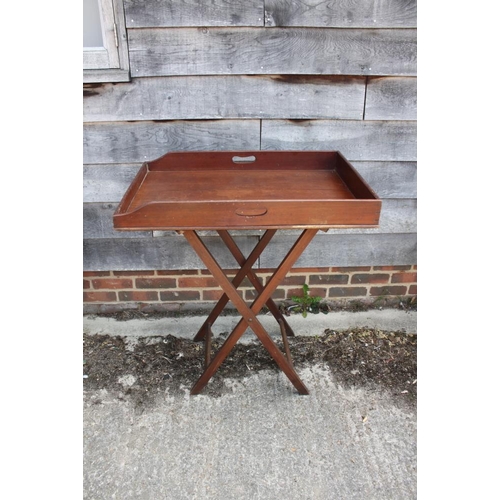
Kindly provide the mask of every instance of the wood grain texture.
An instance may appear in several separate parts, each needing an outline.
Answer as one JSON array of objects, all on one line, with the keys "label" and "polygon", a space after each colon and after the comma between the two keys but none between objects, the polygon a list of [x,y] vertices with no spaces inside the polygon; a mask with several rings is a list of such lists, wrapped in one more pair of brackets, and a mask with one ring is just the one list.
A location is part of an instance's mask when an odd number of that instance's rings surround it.
[{"label": "wood grain texture", "polygon": [[415,161],[417,153],[416,135],[417,127],[415,122],[399,121],[375,121],[311,120],[305,121],[263,120],[262,125],[262,133],[261,150],[339,150],[348,160],[357,161]]},{"label": "wood grain texture", "polygon": [[102,202],[119,202],[136,175],[141,165],[140,163],[125,165],[121,164],[89,165],[84,165],[83,170],[83,203]]},{"label": "wood grain texture", "polygon": [[[323,266],[362,266],[385,265],[397,265],[414,264],[417,260],[417,237],[415,233],[389,234],[324,234],[318,233],[314,239],[296,263],[296,267]],[[280,257],[291,247],[297,235],[289,235],[281,234],[272,241],[260,257],[260,267],[267,268],[273,268],[280,263]]]},{"label": "wood grain texture", "polygon": [[344,229],[330,229],[327,234],[384,234],[407,233],[415,233],[417,230],[417,201],[413,199],[384,199],[382,202],[382,208],[380,216],[380,224],[379,228],[367,229],[360,228]]},{"label": "wood grain texture", "polygon": [[131,77],[177,75],[243,74],[331,74],[354,75],[416,75],[416,29],[368,29],[262,28],[146,28],[137,30],[129,30]]},{"label": "wood grain texture", "polygon": [[[92,239],[84,240],[83,251],[83,264],[84,270],[137,270],[166,269],[170,270],[177,269],[204,269],[204,265],[184,238],[179,235],[162,238],[126,238]],[[228,269],[233,269],[237,267],[234,258],[218,236],[202,238],[204,242],[222,267]],[[241,236],[234,239],[245,256],[247,257],[259,240],[254,236]]]},{"label": "wood grain texture", "polygon": [[152,235],[152,231],[136,231],[118,232],[113,229],[113,214],[119,203],[83,203],[83,234],[84,238],[142,238],[146,237],[150,238]]},{"label": "wood grain texture", "polygon": [[[356,228],[352,229],[333,229],[328,232],[335,234],[368,234],[391,233],[412,233],[417,231],[417,202],[413,199],[383,199],[382,204],[382,209],[380,217],[380,227],[371,229]],[[151,231],[116,231],[113,227],[112,216],[119,203],[83,203],[83,232],[84,238],[142,238],[151,236]],[[169,231],[154,231],[155,236],[173,236],[175,232]],[[200,235],[216,235],[216,232],[201,231]],[[262,231],[247,231],[244,235],[250,235],[262,233]],[[234,235],[242,235],[242,231],[232,231]],[[302,232],[297,229],[296,234]]]},{"label": "wood grain texture", "polygon": [[365,120],[417,120],[417,79],[404,77],[388,77],[386,78],[369,78],[367,86],[366,97]]},{"label": "wood grain texture", "polygon": [[[319,233],[296,263],[296,267],[339,266],[394,265],[414,264],[417,260],[417,239],[416,234],[403,233],[399,234],[323,234]],[[181,236],[171,236],[163,238],[84,239],[84,270],[102,271],[111,270],[190,269],[205,268],[199,259]],[[296,240],[296,235],[279,234],[261,256],[259,267],[268,268],[277,266]],[[235,261],[218,237],[213,238],[207,237],[204,241],[223,268],[235,268]],[[256,237],[240,237],[235,239],[243,254],[248,255],[257,242]]]},{"label": "wood grain texture", "polygon": [[385,199],[392,198],[417,198],[417,162],[351,162],[356,169],[377,194],[380,197]]},{"label": "wood grain texture", "polygon": [[[353,162],[353,165],[367,182],[372,187],[379,197],[386,199],[393,198],[417,198],[417,162]],[[118,164],[84,165],[83,172],[83,202],[119,202],[140,168],[140,163],[134,164]]]},{"label": "wood grain texture", "polygon": [[351,28],[358,27],[386,27],[390,28],[401,27],[413,28],[417,26],[417,4],[416,0],[323,0],[265,0],[265,25],[270,26],[337,27]]},{"label": "wood grain texture", "polygon": [[298,119],[319,118],[363,120],[363,112],[365,92],[365,77],[302,75],[246,76],[228,75],[223,76],[183,76],[142,78],[134,79],[129,83],[117,85],[111,84],[84,88],[84,122],[131,120],[211,119],[230,118],[294,118]]},{"label": "wood grain texture", "polygon": [[211,121],[200,121],[135,122],[93,123],[84,125],[83,136],[84,140],[83,153],[84,163],[100,164],[113,163],[127,163],[149,161],[157,158],[169,151],[188,151],[257,150],[260,145],[260,122],[256,120],[231,120]]},{"label": "wood grain texture", "polygon": [[208,2],[204,0],[124,0],[127,28],[152,27],[177,27],[200,26],[263,26],[264,0],[248,0],[236,2],[232,0],[212,0]]}]

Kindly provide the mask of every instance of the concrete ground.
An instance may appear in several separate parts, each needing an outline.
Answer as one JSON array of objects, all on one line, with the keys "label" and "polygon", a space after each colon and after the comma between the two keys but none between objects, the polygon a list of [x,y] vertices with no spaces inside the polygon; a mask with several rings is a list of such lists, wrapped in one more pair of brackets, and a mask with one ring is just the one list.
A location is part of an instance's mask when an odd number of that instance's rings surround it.
[{"label": "concrete ground", "polygon": [[[180,394],[165,393],[153,406],[139,413],[131,403],[103,390],[84,392],[84,499],[173,499],[315,499],[416,499],[416,410],[399,404],[389,393],[368,387],[348,388],[339,383],[327,368],[320,365],[312,365],[297,371],[311,393],[300,397],[283,373],[262,371],[242,380],[226,379],[222,396],[216,398],[205,395],[190,396],[188,387]],[[87,333],[107,333],[134,336],[153,331],[159,325],[152,321],[138,320],[142,324],[85,318],[84,329]],[[365,326],[385,325],[387,330],[403,320],[409,333],[416,332],[416,315],[394,310],[392,321],[371,311],[371,323],[364,317]],[[339,313],[318,316],[314,325],[309,321],[308,335],[320,335],[326,327],[341,329]],[[226,317],[217,321],[220,331],[238,318]],[[301,319],[294,317],[289,322],[299,336]],[[192,336],[193,330],[186,323],[187,318],[180,318],[180,326]],[[204,319],[191,320],[196,324]]]}]

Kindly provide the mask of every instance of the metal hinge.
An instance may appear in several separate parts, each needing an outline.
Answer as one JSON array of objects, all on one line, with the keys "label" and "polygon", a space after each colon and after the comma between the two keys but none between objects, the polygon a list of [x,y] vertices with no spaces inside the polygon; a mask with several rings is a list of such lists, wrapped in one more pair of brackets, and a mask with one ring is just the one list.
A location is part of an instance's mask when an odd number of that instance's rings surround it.
[{"label": "metal hinge", "polygon": [[117,27],[116,23],[113,23],[114,30],[115,44],[117,48],[119,47],[118,38]]}]

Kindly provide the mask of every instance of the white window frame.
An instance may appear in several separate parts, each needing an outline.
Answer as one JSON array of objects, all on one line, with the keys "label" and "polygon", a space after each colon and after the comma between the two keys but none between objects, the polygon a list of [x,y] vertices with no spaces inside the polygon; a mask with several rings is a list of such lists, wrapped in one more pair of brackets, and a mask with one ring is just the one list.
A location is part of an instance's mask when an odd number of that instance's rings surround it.
[{"label": "white window frame", "polygon": [[130,81],[127,37],[126,33],[123,0],[98,0],[102,27],[103,47],[91,47],[83,48],[83,83]]}]

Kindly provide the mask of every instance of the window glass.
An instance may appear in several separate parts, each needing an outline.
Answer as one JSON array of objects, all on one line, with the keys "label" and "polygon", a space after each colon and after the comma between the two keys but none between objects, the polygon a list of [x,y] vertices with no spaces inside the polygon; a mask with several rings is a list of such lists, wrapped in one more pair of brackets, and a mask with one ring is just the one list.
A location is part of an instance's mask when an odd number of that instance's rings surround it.
[{"label": "window glass", "polygon": [[83,47],[101,47],[104,45],[103,41],[101,23],[100,15],[99,0],[83,0]]}]

